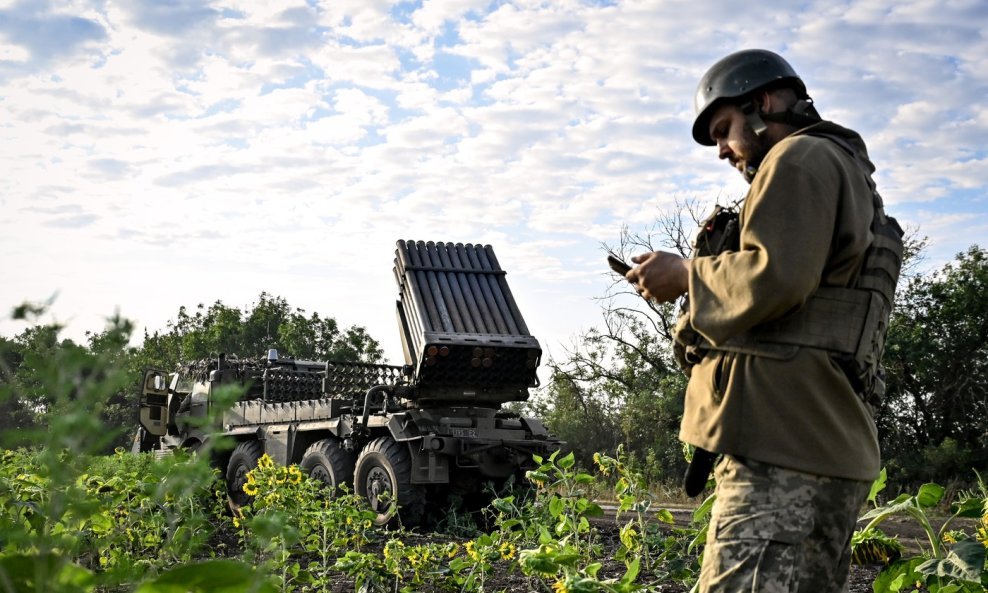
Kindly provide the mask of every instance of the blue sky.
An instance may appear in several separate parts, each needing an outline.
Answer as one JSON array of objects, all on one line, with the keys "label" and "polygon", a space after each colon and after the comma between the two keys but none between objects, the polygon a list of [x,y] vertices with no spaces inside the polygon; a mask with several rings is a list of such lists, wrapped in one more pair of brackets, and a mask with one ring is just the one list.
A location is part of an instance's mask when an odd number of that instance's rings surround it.
[{"label": "blue sky", "polygon": [[859,131],[868,144],[888,211],[930,242],[926,265],[937,267],[988,235],[988,6],[982,1],[832,1],[739,3],[723,1],[388,1],[372,0],[224,1],[0,0],[0,266],[3,270],[0,331],[9,337],[23,328],[5,313],[24,300],[43,301],[57,294],[48,319],[66,324],[69,338],[100,328],[115,310],[151,331],[163,329],[180,307],[217,301],[248,308],[264,290],[298,307],[366,327],[396,363],[401,351],[394,315],[393,251],[398,238],[493,244],[532,333],[557,357],[575,335],[601,322],[598,303],[610,284],[600,245],[618,243],[622,228],[644,233],[678,201],[694,199],[707,206],[741,197],[746,187],[738,174],[690,139],[693,95],[698,78],[715,60],[738,49],[758,47],[780,52],[800,71],[823,116]]}]

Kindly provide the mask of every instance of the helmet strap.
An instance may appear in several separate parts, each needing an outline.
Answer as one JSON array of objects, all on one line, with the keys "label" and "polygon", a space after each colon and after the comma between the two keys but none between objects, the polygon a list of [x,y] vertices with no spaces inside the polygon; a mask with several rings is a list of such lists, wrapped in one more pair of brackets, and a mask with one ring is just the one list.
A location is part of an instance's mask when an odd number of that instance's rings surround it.
[{"label": "helmet strap", "polygon": [[[767,125],[762,117],[760,113],[759,107],[753,99],[749,99],[744,103],[739,106],[746,119],[747,124],[754,132],[757,138],[762,139],[764,134],[767,130]],[[753,180],[758,169],[756,165],[748,165],[743,173],[744,179],[750,184]]]},{"label": "helmet strap", "polygon": [[745,117],[748,124],[757,136],[761,137],[768,128],[760,113],[759,109],[754,100],[749,99],[740,106],[740,108]]},{"label": "helmet strap", "polygon": [[[749,97],[746,101],[739,106],[748,124],[758,139],[764,140],[764,135],[767,130],[767,122],[778,122],[787,124],[799,129],[804,128],[822,121],[814,106],[811,99],[804,93],[802,98],[789,108],[782,112],[766,113],[760,113],[760,105],[753,97]],[[744,178],[748,183],[752,182],[757,171],[757,166],[749,165],[743,173]]]},{"label": "helmet strap", "polygon": [[812,99],[806,98],[798,101],[791,107],[785,111],[772,113],[762,114],[760,118],[767,121],[777,122],[787,124],[799,129],[818,123],[822,120],[812,103]]}]

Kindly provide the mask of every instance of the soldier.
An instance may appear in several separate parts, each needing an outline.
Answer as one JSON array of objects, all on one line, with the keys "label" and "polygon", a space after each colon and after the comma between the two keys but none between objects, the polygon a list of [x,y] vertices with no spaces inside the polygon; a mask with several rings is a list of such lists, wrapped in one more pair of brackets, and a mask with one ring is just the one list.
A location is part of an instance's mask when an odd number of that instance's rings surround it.
[{"label": "soldier", "polygon": [[870,175],[874,170],[859,134],[820,118],[799,76],[783,58],[769,51],[747,49],[719,60],[701,79],[696,96],[693,136],[699,144],[717,147],[719,157],[738,170],[751,185],[739,213],[739,233],[720,252],[684,259],[671,253],[655,252],[636,256],[627,277],[645,298],[668,302],[688,294],[676,337],[690,373],[680,439],[721,456],[715,470],[717,492],[700,579],[702,592],[777,591],[846,591],[850,557],[849,542],[858,514],[879,471],[879,451],[872,409],[885,388],[879,362],[901,258],[901,229],[885,212]]}]

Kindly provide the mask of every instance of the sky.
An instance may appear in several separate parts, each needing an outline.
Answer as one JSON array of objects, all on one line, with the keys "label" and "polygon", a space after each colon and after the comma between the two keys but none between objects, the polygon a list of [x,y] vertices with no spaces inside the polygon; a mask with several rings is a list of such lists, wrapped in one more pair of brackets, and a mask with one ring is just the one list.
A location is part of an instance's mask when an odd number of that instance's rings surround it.
[{"label": "sky", "polygon": [[249,310],[263,291],[284,298],[292,306],[365,328],[380,342],[390,363],[402,363],[392,262],[397,239],[492,244],[530,330],[550,356],[561,357],[577,335],[602,323],[598,299],[611,287],[602,245],[617,245],[623,229],[642,234],[685,199],[708,206],[741,198],[747,187],[737,171],[691,140],[692,101],[699,77],[719,58],[744,48],[778,51],[799,71],[822,116],[862,133],[888,210],[916,235],[930,239],[925,264],[934,270],[973,244],[988,245],[988,4],[982,0],[809,0],[801,2],[656,1],[280,0],[0,0],[0,334],[11,338],[25,328],[9,312],[24,301],[53,303],[42,320],[65,324],[64,336],[82,341],[86,331],[99,332],[115,312],[136,322],[136,336],[165,330],[180,308],[217,302]]}]

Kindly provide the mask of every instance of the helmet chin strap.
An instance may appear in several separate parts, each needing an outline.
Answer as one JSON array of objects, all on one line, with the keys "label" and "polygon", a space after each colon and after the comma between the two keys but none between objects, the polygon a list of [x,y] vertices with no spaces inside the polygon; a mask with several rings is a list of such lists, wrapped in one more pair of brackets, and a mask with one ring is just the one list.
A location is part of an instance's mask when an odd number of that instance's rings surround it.
[{"label": "helmet chin strap", "polygon": [[758,104],[753,100],[748,100],[740,106],[741,110],[745,117],[748,124],[757,136],[761,137],[767,131],[767,125],[763,119]]},{"label": "helmet chin strap", "polygon": [[[741,104],[740,108],[745,117],[747,123],[759,139],[763,138],[767,128],[767,122],[775,122],[787,124],[798,129],[804,128],[822,121],[814,106],[811,98],[805,97],[784,111],[771,113],[760,113],[760,105],[750,99]],[[758,170],[758,166],[748,165],[743,173],[743,177],[750,184]]]},{"label": "helmet chin strap", "polygon": [[751,165],[747,165],[743,173],[743,177],[747,183],[751,184],[758,170],[756,166]]},{"label": "helmet chin strap", "polygon": [[[819,122],[822,120],[815,108],[811,99],[807,97],[798,101],[789,108],[781,112],[769,113],[757,115],[762,120],[783,123],[794,127],[798,129],[804,128]],[[761,134],[756,131],[756,134]]]},{"label": "helmet chin strap", "polygon": [[[745,117],[747,125],[753,130],[757,138],[761,140],[764,134],[767,130],[767,125],[762,117],[759,107],[754,100],[750,99],[739,106]],[[747,164],[742,174],[747,183],[751,184],[758,170],[758,165]]]}]

